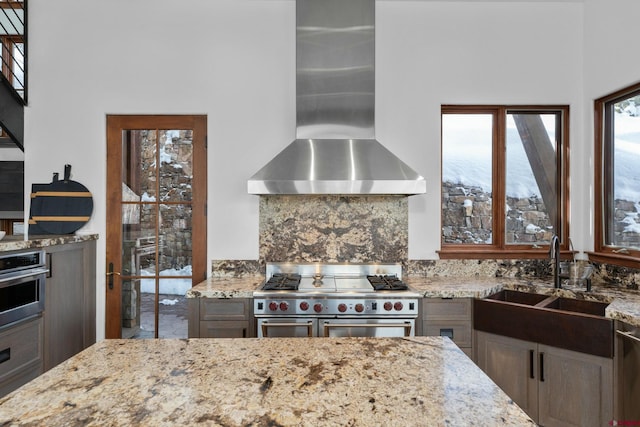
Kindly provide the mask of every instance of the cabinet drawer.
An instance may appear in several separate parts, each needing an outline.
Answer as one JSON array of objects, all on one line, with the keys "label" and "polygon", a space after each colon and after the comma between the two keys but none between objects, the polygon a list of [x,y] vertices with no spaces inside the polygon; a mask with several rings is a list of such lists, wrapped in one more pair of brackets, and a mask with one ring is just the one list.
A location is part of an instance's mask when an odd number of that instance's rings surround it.
[{"label": "cabinet drawer", "polygon": [[249,321],[201,321],[200,323],[199,338],[245,338],[249,336]]},{"label": "cabinet drawer", "polygon": [[423,334],[427,336],[450,336],[456,345],[460,347],[472,347],[472,329],[469,321],[454,321],[440,322],[425,321],[423,324]]},{"label": "cabinet drawer", "polygon": [[0,331],[0,383],[10,377],[18,374],[23,369],[31,368],[37,364],[39,368],[39,374],[42,370],[42,317],[37,317],[7,328]]},{"label": "cabinet drawer", "polygon": [[446,319],[467,320],[471,320],[471,308],[472,306],[470,298],[442,299],[431,298],[423,299],[423,319]]},{"label": "cabinet drawer", "polygon": [[247,299],[216,299],[204,298],[200,300],[200,320],[204,321],[215,320],[248,320],[249,314],[249,305]]}]

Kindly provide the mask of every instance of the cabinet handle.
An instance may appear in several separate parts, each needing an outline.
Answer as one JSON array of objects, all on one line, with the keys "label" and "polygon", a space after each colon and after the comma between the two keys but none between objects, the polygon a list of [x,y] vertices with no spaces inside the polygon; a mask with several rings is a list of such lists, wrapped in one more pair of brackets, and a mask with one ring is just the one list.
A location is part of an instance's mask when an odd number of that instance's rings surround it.
[{"label": "cabinet handle", "polygon": [[542,382],[546,381],[544,379],[544,354],[542,351],[539,356],[539,360],[540,380]]},{"label": "cabinet handle", "polygon": [[530,378],[533,379],[535,378],[534,371],[534,350],[530,350],[529,352],[530,360]]},{"label": "cabinet handle", "polygon": [[629,339],[633,340],[637,342],[640,342],[640,337],[636,337],[633,333],[634,332],[627,332],[619,330],[615,330],[617,334]]},{"label": "cabinet handle", "polygon": [[454,338],[454,333],[453,328],[441,328],[440,331],[440,336],[442,336],[449,337],[452,341]]},{"label": "cabinet handle", "polygon": [[52,253],[46,253],[46,267],[48,271],[46,278],[51,278],[53,274],[52,263]]},{"label": "cabinet handle", "polygon": [[0,352],[0,364],[10,360],[11,356],[10,353],[11,348],[10,347],[5,349]]}]

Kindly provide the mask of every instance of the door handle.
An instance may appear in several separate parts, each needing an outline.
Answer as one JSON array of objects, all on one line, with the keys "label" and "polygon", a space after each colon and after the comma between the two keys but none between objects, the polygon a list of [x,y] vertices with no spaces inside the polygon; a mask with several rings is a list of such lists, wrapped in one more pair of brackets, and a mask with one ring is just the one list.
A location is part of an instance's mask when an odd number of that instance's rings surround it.
[{"label": "door handle", "polygon": [[540,381],[542,382],[546,381],[544,379],[544,354],[542,351],[539,355],[539,371]]},{"label": "door handle", "polygon": [[119,272],[114,272],[113,269],[113,263],[109,263],[109,269],[107,273],[106,274],[108,277],[108,286],[110,290],[112,290],[114,285],[113,282],[113,277],[114,275],[121,276],[121,273]]}]

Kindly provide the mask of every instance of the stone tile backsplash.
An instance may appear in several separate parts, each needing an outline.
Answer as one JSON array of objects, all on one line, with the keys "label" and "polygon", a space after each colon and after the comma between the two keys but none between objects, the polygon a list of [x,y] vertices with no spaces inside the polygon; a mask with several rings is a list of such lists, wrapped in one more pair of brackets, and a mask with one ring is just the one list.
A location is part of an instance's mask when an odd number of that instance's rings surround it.
[{"label": "stone tile backsplash", "polygon": [[408,198],[404,196],[338,196],[328,195],[310,196],[306,195],[288,196],[260,196],[259,231],[259,253],[261,262],[317,262],[336,263],[343,262],[364,263],[387,262],[406,262],[408,255]]}]

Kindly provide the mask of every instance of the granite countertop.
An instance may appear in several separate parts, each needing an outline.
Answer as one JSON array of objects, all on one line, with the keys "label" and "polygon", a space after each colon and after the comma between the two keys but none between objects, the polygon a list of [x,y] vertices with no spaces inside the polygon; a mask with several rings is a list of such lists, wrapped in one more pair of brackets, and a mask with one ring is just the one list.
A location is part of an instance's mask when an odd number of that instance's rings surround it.
[{"label": "granite countertop", "polygon": [[[551,281],[547,279],[530,278],[530,279],[502,277],[468,277],[446,276],[435,277],[415,276],[408,276],[403,279],[412,289],[420,294],[425,298],[484,298],[503,289],[508,289],[581,299],[602,301],[610,304],[606,309],[606,316],[613,319],[624,321],[634,326],[640,326],[640,291],[628,290],[617,286],[594,282],[590,293],[582,286],[563,285],[563,289],[554,289]],[[208,279],[187,291],[186,298],[251,298],[254,292],[264,280],[264,276],[256,275],[251,275],[239,278],[227,277],[216,277]]]},{"label": "granite countertop", "polygon": [[534,425],[527,415],[446,337],[413,337],[409,338],[326,338],[215,339],[163,340],[104,340],[92,346],[0,400],[0,426],[54,425],[136,425],[155,426],[192,425],[259,426],[325,425],[356,426],[381,425],[458,425],[515,426]]},{"label": "granite countertop", "polygon": [[77,243],[89,240],[98,240],[98,234],[71,234],[69,235],[54,235],[30,236],[29,240],[24,240],[24,236],[5,236],[0,242],[0,253],[5,252],[29,249],[41,248],[72,243]]}]

